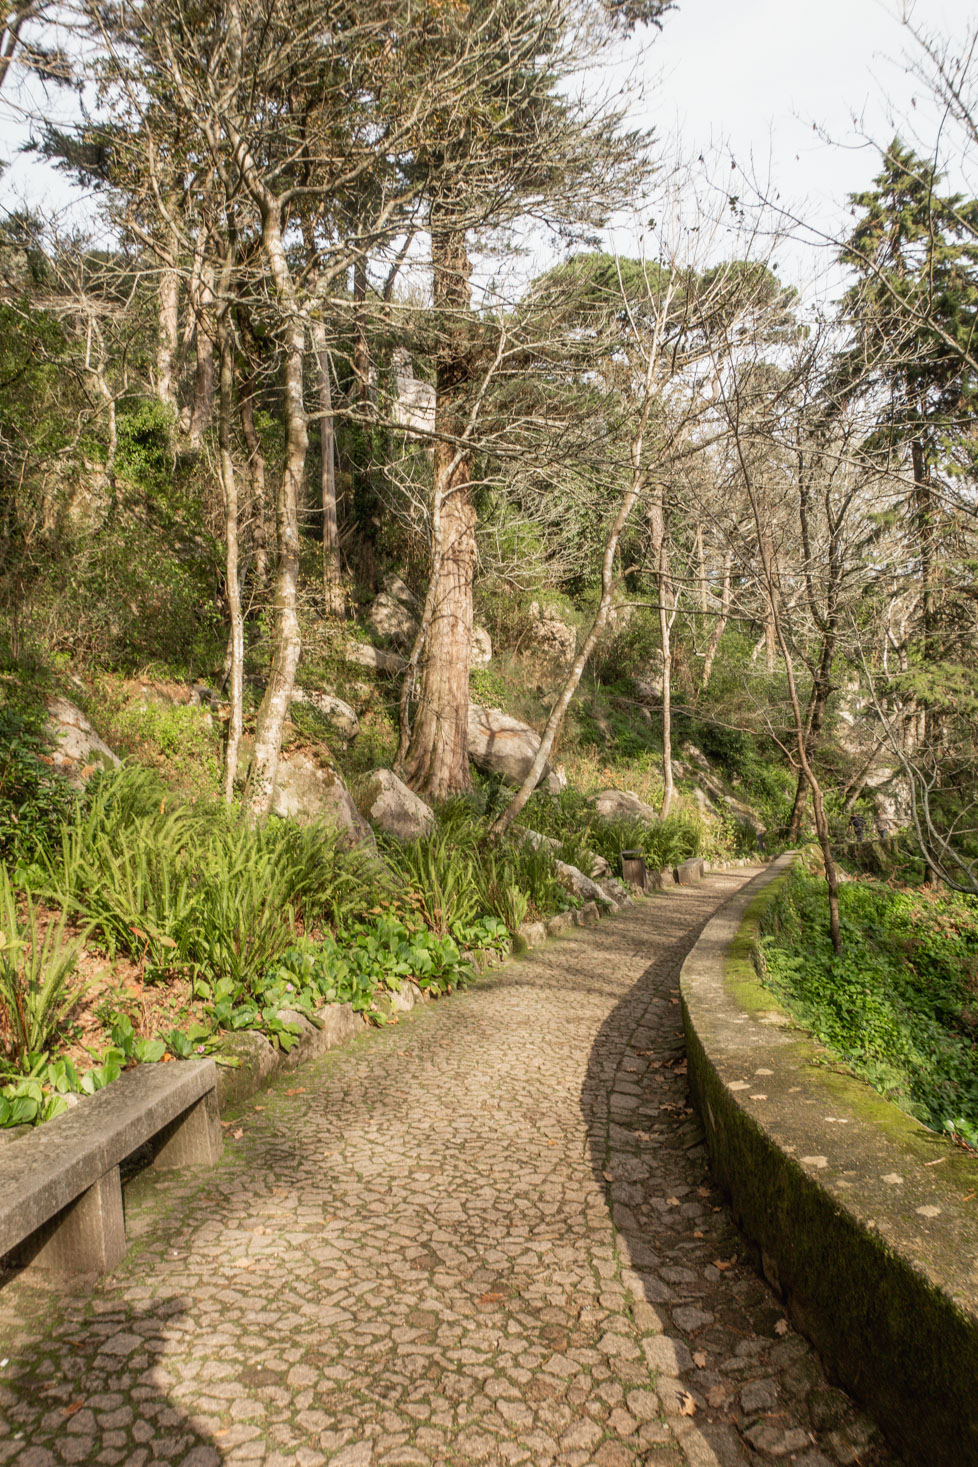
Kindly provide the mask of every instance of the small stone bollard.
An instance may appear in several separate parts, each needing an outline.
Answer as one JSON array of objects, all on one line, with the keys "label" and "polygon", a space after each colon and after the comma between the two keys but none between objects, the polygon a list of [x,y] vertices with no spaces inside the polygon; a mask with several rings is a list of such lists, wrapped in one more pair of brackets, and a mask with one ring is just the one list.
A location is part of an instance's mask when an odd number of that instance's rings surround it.
[{"label": "small stone bollard", "polygon": [[638,850],[623,850],[621,856],[623,880],[643,891],[646,889],[646,868],[644,854]]}]

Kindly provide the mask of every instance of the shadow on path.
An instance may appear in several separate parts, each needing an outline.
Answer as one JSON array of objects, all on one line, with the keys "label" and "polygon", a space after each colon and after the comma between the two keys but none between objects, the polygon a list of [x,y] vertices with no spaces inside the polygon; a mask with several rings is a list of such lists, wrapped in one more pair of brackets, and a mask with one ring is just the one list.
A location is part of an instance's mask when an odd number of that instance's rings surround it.
[{"label": "shadow on path", "polygon": [[693,1467],[725,1467],[776,1460],[802,1467],[827,1467],[833,1463],[873,1467],[894,1462],[873,1423],[827,1380],[815,1352],[789,1325],[778,1299],[751,1265],[748,1250],[710,1176],[705,1136],[688,1091],[679,991],[680,965],[709,918],[740,885],[715,875],[693,893],[656,898],[657,957],[604,1021],[592,1049],[580,1097],[594,1177],[603,1187],[616,1229],[621,1281],[630,1292],[647,1362],[656,1371],[662,1411]]}]

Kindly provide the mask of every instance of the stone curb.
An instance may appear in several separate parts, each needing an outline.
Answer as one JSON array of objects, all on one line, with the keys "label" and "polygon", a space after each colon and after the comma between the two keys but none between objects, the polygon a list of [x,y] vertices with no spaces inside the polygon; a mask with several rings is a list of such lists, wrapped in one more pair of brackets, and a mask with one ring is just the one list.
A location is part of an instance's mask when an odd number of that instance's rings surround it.
[{"label": "stone curb", "polygon": [[866,1405],[909,1462],[928,1467],[958,1467],[978,1461],[978,1414],[973,1407],[978,1358],[978,1163],[948,1145],[862,1082],[827,1066],[823,1049],[797,1026],[759,981],[751,956],[759,915],[795,856],[788,852],[750,882],[709,922],[683,965],[680,983],[691,1090],[705,1126],[713,1171],[730,1196],[734,1216],[799,1330],[810,1338],[837,1379]]}]

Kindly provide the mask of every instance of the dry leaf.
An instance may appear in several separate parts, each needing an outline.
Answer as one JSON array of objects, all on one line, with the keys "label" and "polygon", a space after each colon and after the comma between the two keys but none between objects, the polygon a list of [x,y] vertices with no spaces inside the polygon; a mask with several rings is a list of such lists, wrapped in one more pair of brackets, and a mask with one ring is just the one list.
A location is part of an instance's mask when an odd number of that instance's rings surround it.
[{"label": "dry leaf", "polygon": [[559,1145],[558,1141],[554,1140],[548,1140],[547,1145],[550,1149]]},{"label": "dry leaf", "polygon": [[774,1327],[775,1333],[780,1336],[784,1336],[789,1332],[790,1326],[788,1320],[784,1318],[778,1320]]},{"label": "dry leaf", "polygon": [[693,1397],[690,1393],[684,1391],[680,1391],[677,1396],[677,1402],[679,1414],[692,1417],[696,1411],[696,1403]]},{"label": "dry leaf", "polygon": [[713,1266],[722,1272],[731,1268],[736,1260],[735,1258],[731,1260],[725,1260],[717,1259],[713,1261]]},{"label": "dry leaf", "polygon": [[283,1092],[287,1095],[292,1095],[305,1093],[305,1087],[293,1087]]},{"label": "dry leaf", "polygon": [[65,1416],[70,1416],[76,1414],[84,1406],[84,1400],[76,1400],[62,1410]]},{"label": "dry leaf", "polygon": [[674,1196],[667,1199],[667,1205],[677,1207],[681,1205],[680,1199]]},{"label": "dry leaf", "polygon": [[243,1129],[239,1128],[232,1131],[232,1138],[236,1140],[242,1139],[244,1134]]},{"label": "dry leaf", "polygon": [[707,1363],[707,1356],[705,1352],[701,1351],[694,1352],[692,1357],[694,1363],[698,1369],[704,1369]]},{"label": "dry leaf", "polygon": [[602,1175],[605,1181],[609,1183],[613,1182],[615,1180],[614,1175],[610,1170],[603,1170]]},{"label": "dry leaf", "polygon": [[731,1392],[730,1387],[721,1384],[714,1386],[707,1391],[706,1399],[709,1406],[715,1409],[722,1407],[729,1398]]}]

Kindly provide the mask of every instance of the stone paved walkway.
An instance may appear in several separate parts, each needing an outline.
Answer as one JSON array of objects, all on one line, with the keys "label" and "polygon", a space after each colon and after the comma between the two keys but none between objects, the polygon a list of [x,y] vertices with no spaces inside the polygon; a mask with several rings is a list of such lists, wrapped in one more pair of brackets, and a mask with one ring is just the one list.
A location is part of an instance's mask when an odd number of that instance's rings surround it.
[{"label": "stone paved walkway", "polygon": [[737,872],[660,895],[496,971],[475,987],[283,1078],[231,1123],[225,1162],[205,1180],[140,1178],[126,1195],[134,1245],[123,1267],[90,1292],[58,1300],[15,1280],[0,1292],[0,1462],[32,1467],[69,1463],[372,1467],[486,1464],[575,1467],[711,1467],[778,1460],[801,1467],[888,1462],[870,1423],[828,1384],[807,1345],[787,1327],[776,1299],[741,1257],[742,1245],[708,1177],[700,1127],[687,1106],[677,988],[679,963],[707,918],[751,873]]}]

